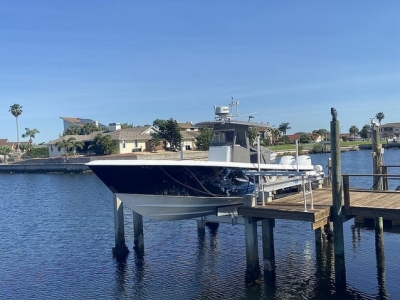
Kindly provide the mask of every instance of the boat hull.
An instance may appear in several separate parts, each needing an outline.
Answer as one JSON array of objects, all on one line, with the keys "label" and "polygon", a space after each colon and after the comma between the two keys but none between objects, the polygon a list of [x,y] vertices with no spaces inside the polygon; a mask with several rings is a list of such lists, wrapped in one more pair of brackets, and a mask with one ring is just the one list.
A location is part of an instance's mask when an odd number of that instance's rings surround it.
[{"label": "boat hull", "polygon": [[[246,171],[257,170],[258,165],[246,163],[182,161],[94,161],[87,164],[106,186],[128,207],[139,214],[157,220],[176,220],[201,217],[216,214],[217,208],[234,205],[242,204],[244,195],[254,193],[258,178],[247,176]],[[293,170],[296,166],[288,165],[271,164],[259,166],[261,170]],[[306,165],[304,170],[312,170],[312,165]]]},{"label": "boat hull", "polygon": [[150,195],[130,194],[116,193],[115,195],[130,209],[141,215],[155,220],[168,221],[196,218],[211,215],[216,215],[218,208],[229,206],[243,204],[243,197],[196,197],[174,196]]}]

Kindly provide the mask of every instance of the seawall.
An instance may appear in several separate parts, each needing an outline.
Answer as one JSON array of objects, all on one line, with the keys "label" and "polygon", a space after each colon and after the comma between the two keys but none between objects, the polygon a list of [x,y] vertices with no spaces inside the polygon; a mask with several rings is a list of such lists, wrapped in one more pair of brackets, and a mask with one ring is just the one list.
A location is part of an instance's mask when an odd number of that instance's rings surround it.
[{"label": "seawall", "polygon": [[[85,164],[91,161],[98,160],[147,160],[149,159],[180,160],[180,153],[176,152],[166,152],[162,153],[118,155],[98,156],[73,157],[69,157],[68,160],[63,157],[49,158],[40,158],[6,164],[0,164],[0,173],[89,173],[92,171]],[[185,152],[183,158],[186,160],[206,160],[208,152],[206,151],[194,151],[192,152]]]}]

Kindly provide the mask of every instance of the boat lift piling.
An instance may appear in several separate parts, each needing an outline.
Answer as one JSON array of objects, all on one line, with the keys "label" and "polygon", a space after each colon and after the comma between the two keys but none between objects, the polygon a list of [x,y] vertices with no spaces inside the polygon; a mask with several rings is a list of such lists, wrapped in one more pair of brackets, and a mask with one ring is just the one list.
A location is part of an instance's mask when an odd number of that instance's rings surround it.
[{"label": "boat lift piling", "polygon": [[129,252],[129,250],[127,246],[126,247],[124,232],[124,224],[123,205],[122,201],[116,196],[114,195],[113,207],[114,209],[114,218],[115,240],[115,246],[112,250],[114,256],[118,258],[123,258],[127,256]]},{"label": "boat lift piling", "polygon": [[343,220],[342,203],[342,186],[341,163],[340,140],[340,129],[339,122],[337,119],[337,112],[335,108],[331,108],[332,120],[330,123],[331,131],[331,151],[332,173],[332,177],[331,181],[332,187],[332,214],[334,238],[335,282],[336,291],[340,294],[345,293],[346,287],[345,253],[344,248]]},{"label": "boat lift piling", "polygon": [[134,248],[137,254],[139,254],[143,255],[144,253],[144,245],[143,226],[143,222],[142,215],[139,214],[132,210],[133,214],[133,219],[134,239]]},{"label": "boat lift piling", "polygon": [[[257,221],[257,218],[251,217],[244,217],[245,232],[246,252],[246,279],[250,281],[254,280],[260,276],[259,258],[258,251]],[[244,198],[244,207],[256,207],[256,199],[253,194],[247,194]]]}]

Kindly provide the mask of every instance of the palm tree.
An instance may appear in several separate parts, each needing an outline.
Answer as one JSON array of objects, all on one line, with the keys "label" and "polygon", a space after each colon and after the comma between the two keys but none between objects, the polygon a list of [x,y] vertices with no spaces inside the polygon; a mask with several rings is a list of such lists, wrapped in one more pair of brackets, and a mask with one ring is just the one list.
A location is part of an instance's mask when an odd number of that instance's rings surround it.
[{"label": "palm tree", "polygon": [[84,147],[84,142],[82,141],[77,141],[76,138],[72,137],[70,138],[69,138],[67,142],[69,143],[69,148],[73,150],[73,154],[75,157],[77,148],[81,149],[81,151]]},{"label": "palm tree", "polygon": [[357,126],[353,125],[352,125],[349,130],[350,136],[351,134],[353,136],[353,140],[355,140],[355,135],[359,133],[359,130]]},{"label": "palm tree", "polygon": [[385,116],[383,112],[378,112],[380,113],[377,113],[375,117],[377,118],[375,119],[378,119],[380,126],[381,124],[381,120],[385,118]]},{"label": "palm tree", "polygon": [[[65,156],[68,156],[68,151],[71,147],[71,143],[70,142],[68,138],[68,140],[64,139],[62,139],[62,140],[56,143],[55,146],[59,149],[57,150],[61,150],[63,147],[65,150]],[[64,155],[63,153],[62,155]]]},{"label": "palm tree", "polygon": [[287,130],[291,129],[291,127],[289,127],[289,124],[291,123],[281,123],[278,128],[280,132],[281,131],[286,137],[286,134]]},{"label": "palm tree", "polygon": [[276,144],[276,142],[279,138],[281,134],[281,132],[276,128],[271,128],[272,144]]},{"label": "palm tree", "polygon": [[10,147],[6,145],[2,146],[0,146],[0,155],[3,155],[3,162],[6,163],[7,161],[7,157],[11,152],[11,147]]},{"label": "palm tree", "polygon": [[22,135],[23,138],[28,138],[29,136],[28,147],[28,153],[30,153],[31,148],[33,140],[34,139],[36,134],[40,133],[37,129],[33,129],[25,128],[25,131],[27,131],[23,134]]},{"label": "palm tree", "polygon": [[22,114],[22,106],[21,106],[18,104],[13,104],[12,106],[11,104],[9,111],[16,119],[17,137],[17,151],[19,154],[19,140],[18,123],[18,116]]},{"label": "palm tree", "polygon": [[256,128],[254,127],[249,127],[248,132],[250,145],[254,145],[257,139],[258,132]]}]

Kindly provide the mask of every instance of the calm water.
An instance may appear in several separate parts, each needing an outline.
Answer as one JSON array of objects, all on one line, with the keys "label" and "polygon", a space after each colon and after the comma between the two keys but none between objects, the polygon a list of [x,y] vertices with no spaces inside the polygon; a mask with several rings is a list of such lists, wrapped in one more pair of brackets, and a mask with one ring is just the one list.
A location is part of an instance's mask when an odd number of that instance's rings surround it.
[{"label": "calm water", "polygon": [[[158,222],[144,219],[145,254],[143,259],[138,259],[132,251],[125,262],[116,262],[111,253],[114,241],[112,195],[94,175],[60,175],[0,174],[0,299],[335,299],[332,265],[332,244],[325,244],[323,254],[315,254],[314,235],[309,223],[283,221],[277,220],[275,230],[276,262],[277,266],[275,282],[264,276],[257,284],[245,284],[245,258],[244,227],[240,225],[221,224],[216,233],[207,229],[204,236],[198,235],[196,221]],[[378,276],[376,265],[373,231],[365,228],[355,228],[352,220],[344,224],[347,285],[346,299],[400,299],[400,270],[399,265],[400,234],[385,231],[385,273]],[[371,151],[345,152],[342,156],[343,173],[372,173]],[[127,245],[132,250],[132,213],[126,208],[125,214]],[[400,150],[390,150],[385,153],[386,164],[400,164]],[[313,155],[313,161],[326,166],[329,155]],[[369,188],[371,179],[363,178],[350,184]],[[400,182],[392,182],[395,188]]]}]

